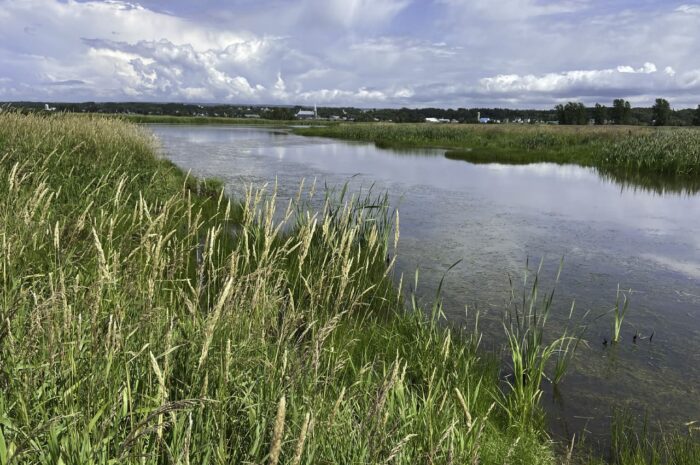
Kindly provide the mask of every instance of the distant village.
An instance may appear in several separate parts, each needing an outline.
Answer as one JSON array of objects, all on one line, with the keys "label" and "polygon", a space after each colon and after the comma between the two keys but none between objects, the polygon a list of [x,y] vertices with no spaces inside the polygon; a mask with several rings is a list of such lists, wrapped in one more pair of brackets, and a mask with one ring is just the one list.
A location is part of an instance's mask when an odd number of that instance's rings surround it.
[{"label": "distant village", "polygon": [[[567,121],[566,115],[562,115],[562,104],[550,110],[491,108],[460,108],[454,109],[432,108],[370,108],[299,106],[196,104],[145,102],[94,102],[72,103],[50,102],[10,102],[0,104],[4,106],[8,105],[30,111],[95,113],[137,115],[176,116],[210,118],[230,118],[310,121],[310,120],[348,122],[380,122],[446,124],[553,124],[617,124],[648,125],[654,122],[652,108],[627,106],[624,117],[615,116],[614,108],[605,106],[585,107],[579,103],[573,106],[578,112],[574,122]],[[697,119],[695,109],[671,110],[669,125],[694,125]]]}]

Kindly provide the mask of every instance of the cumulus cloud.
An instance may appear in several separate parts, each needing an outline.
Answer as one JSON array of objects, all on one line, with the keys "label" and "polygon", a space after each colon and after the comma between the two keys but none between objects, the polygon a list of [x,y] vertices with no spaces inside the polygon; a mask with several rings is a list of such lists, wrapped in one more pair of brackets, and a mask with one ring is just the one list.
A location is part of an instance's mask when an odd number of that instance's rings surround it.
[{"label": "cumulus cloud", "polygon": [[655,64],[647,62],[641,67],[635,70],[632,66],[622,65],[617,67],[617,71],[620,73],[639,74],[648,74],[655,73],[657,70]]},{"label": "cumulus cloud", "polygon": [[202,0],[196,4],[183,0],[0,0],[0,100],[28,99],[67,100],[139,100],[387,106],[526,106],[549,107],[562,100],[579,99],[589,103],[623,96],[643,105],[662,95],[677,105],[695,106],[700,99],[700,57],[699,4],[669,2],[642,9],[615,7],[598,0],[503,0],[496,8],[491,0],[239,0]]},{"label": "cumulus cloud", "polygon": [[696,15],[700,15],[700,5],[694,4],[684,4],[676,8],[676,11],[687,14]]}]

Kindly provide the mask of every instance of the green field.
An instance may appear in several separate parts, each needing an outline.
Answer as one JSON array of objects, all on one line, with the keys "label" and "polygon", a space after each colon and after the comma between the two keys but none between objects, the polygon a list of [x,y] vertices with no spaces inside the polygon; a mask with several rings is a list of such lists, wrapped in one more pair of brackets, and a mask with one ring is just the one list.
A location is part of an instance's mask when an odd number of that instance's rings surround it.
[{"label": "green field", "polygon": [[[542,383],[557,381],[567,368],[569,340],[544,334],[548,299],[506,329],[505,357],[480,349],[478,327],[467,333],[449,329],[441,322],[440,299],[423,307],[394,280],[390,249],[399,240],[398,217],[387,208],[387,198],[347,198],[342,191],[328,194],[322,214],[307,211],[305,189],[280,220],[276,220],[274,193],[253,191],[236,203],[226,198],[219,183],[194,180],[157,155],[149,132],[122,120],[65,114],[49,117],[0,112],[0,463],[83,464],[229,464],[233,463],[304,464],[368,463],[507,464],[599,463],[585,459],[585,449],[574,447],[573,457],[547,437],[540,402]],[[700,446],[687,435],[650,443],[623,424],[613,431],[611,457],[617,464],[698,464]],[[529,300],[538,294],[525,288]]]}]

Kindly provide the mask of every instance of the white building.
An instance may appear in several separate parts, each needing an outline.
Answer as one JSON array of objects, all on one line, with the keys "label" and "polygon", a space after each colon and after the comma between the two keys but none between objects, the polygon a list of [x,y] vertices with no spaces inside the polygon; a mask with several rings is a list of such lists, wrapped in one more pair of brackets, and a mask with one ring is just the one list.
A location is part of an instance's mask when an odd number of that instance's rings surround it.
[{"label": "white building", "polygon": [[297,119],[302,119],[306,120],[313,119],[318,119],[318,114],[316,105],[314,105],[314,107],[313,111],[309,110],[301,110],[295,115]]}]

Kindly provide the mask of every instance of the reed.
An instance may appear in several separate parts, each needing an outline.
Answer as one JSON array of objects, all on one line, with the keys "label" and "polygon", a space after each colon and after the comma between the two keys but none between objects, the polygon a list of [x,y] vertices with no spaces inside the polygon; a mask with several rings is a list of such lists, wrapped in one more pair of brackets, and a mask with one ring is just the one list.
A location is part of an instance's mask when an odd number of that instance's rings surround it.
[{"label": "reed", "polygon": [[636,173],[655,172],[661,174],[696,179],[700,171],[700,131],[695,129],[664,128],[646,133],[639,134],[633,137],[622,137],[604,145],[600,155],[599,166],[609,170],[623,171]]},{"label": "reed", "polygon": [[[625,317],[629,306],[629,301],[627,295],[623,292],[621,292],[619,286],[617,288],[615,305],[612,310],[613,316],[611,339],[613,343],[619,342],[623,323]],[[620,301],[622,296],[622,302]]]},{"label": "reed", "polygon": [[[527,270],[524,276],[521,297],[517,299],[513,286],[504,324],[504,328],[507,339],[507,355],[510,371],[506,379],[507,389],[502,392],[497,400],[508,414],[511,424],[523,430],[542,427],[543,418],[539,406],[542,393],[541,385],[546,380],[557,383],[562,379],[581,339],[583,330],[575,335],[568,335],[568,330],[561,336],[549,341],[544,337],[553,302],[555,289],[539,298],[540,286],[539,282],[542,265],[541,261],[530,285]],[[549,361],[556,356],[554,375],[547,375]],[[562,267],[561,263],[556,278],[557,283]],[[574,314],[572,305],[570,317]]]}]

